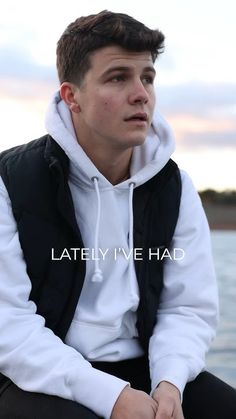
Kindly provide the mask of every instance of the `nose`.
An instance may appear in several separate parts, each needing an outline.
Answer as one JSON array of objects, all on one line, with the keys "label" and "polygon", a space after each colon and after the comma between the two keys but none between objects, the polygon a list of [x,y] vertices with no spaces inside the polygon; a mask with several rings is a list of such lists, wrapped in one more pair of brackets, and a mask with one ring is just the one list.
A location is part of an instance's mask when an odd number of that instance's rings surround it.
[{"label": "nose", "polygon": [[147,103],[149,99],[149,95],[146,89],[141,80],[138,80],[133,83],[132,88],[129,95],[129,102],[132,104],[142,103],[143,104]]}]

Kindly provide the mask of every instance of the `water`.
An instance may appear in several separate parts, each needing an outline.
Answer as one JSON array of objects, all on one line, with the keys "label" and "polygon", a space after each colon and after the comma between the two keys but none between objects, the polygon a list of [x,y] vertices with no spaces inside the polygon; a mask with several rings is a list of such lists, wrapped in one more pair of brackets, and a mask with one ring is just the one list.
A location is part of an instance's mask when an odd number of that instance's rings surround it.
[{"label": "water", "polygon": [[212,231],[212,237],[213,253],[218,281],[220,301],[220,321],[216,338],[212,345],[209,353],[207,357],[207,366],[208,370],[217,375],[217,376],[236,388],[236,231]]}]

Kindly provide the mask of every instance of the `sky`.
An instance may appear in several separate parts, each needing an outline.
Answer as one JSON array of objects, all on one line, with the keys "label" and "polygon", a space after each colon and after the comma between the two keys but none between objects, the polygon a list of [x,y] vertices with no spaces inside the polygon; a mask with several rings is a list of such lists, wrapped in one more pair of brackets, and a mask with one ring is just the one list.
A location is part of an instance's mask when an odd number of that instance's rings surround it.
[{"label": "sky", "polygon": [[52,94],[59,88],[55,66],[55,51],[57,41],[68,24],[80,16],[98,12],[105,9],[129,14],[152,28],[159,28],[165,35],[165,52],[158,59],[156,65],[157,74],[156,83],[157,105],[160,111],[170,124],[174,132],[176,140],[176,151],[173,157],[181,167],[189,173],[198,189],[214,188],[218,190],[229,189],[236,189],[236,81],[236,27],[235,23],[236,9],[236,0],[170,0],[137,2],[122,0],[75,1],[71,0],[64,2],[44,0],[37,2],[26,0],[9,0],[1,5],[0,24],[0,101],[1,131],[0,150],[38,138],[45,133],[44,123],[45,113]]}]

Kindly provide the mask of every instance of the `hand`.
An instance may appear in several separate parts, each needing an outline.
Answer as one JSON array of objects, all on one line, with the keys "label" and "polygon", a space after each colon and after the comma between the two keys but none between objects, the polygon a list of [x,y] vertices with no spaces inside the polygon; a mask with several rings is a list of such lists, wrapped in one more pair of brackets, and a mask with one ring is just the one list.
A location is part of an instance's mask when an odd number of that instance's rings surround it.
[{"label": "hand", "polygon": [[153,399],[157,402],[158,406],[157,412],[155,418],[156,419],[184,419],[183,413],[181,405],[180,393],[178,389],[172,384],[168,382],[162,381],[155,390],[153,394]]},{"label": "hand", "polygon": [[112,412],[111,419],[154,419],[157,411],[157,404],[154,399],[143,391],[135,390],[128,386],[126,386],[120,394],[113,408]]}]

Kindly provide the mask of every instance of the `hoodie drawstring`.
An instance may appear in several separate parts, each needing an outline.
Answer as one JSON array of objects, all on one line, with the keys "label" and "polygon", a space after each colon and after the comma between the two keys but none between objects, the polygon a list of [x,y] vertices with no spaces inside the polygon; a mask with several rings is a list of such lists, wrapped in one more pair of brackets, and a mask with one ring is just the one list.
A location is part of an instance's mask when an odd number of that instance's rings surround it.
[{"label": "hoodie drawstring", "polygon": [[134,182],[130,182],[129,185],[129,251],[133,252],[133,192],[135,184]]},{"label": "hoodie drawstring", "polygon": [[97,197],[97,217],[95,231],[94,247],[95,257],[95,269],[92,278],[92,282],[101,282],[103,281],[103,277],[102,272],[99,266],[98,243],[99,232],[100,222],[101,208],[101,204],[100,193],[98,185],[98,177],[93,177],[92,180],[93,181]]},{"label": "hoodie drawstring", "polygon": [[[95,176],[91,179],[94,185],[96,193],[97,199],[97,215],[95,231],[94,245],[95,263],[95,267],[94,272],[92,276],[92,282],[103,282],[103,274],[99,266],[99,250],[98,246],[99,232],[101,213],[101,201],[99,188],[98,183],[98,177]],[[133,194],[135,183],[131,182],[129,185],[129,237],[128,241],[130,254],[132,254],[133,250]],[[129,259],[129,269],[132,265],[131,260],[131,256]]]}]

